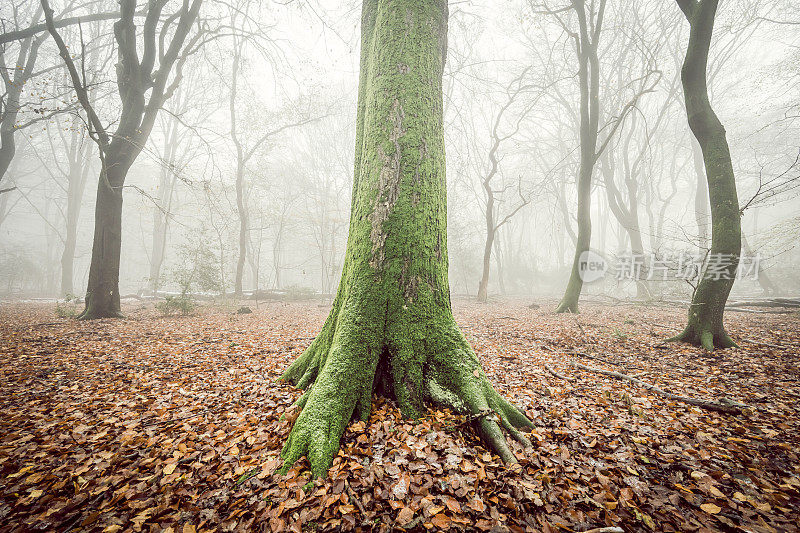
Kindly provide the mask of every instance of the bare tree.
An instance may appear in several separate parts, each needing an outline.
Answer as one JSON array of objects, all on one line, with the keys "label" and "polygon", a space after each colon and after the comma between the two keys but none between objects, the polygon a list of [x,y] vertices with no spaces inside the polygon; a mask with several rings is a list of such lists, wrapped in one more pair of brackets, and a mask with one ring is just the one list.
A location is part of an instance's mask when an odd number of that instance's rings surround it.
[{"label": "bare tree", "polygon": [[491,138],[488,155],[488,168],[481,180],[485,202],[484,217],[486,232],[483,254],[482,272],[477,295],[478,301],[486,302],[488,298],[488,286],[490,271],[490,264],[492,252],[498,230],[523,208],[530,203],[530,196],[523,195],[521,175],[516,188],[519,198],[516,206],[510,210],[504,217],[500,218],[496,204],[498,195],[502,195],[508,187],[496,190],[493,181],[497,176],[500,170],[500,158],[499,151],[504,142],[513,138],[520,130],[520,126],[533,107],[533,102],[527,103],[522,111],[518,112],[510,130],[506,132],[501,132],[504,116],[515,103],[535,86],[530,83],[525,83],[525,77],[531,68],[527,67],[504,87],[505,100],[497,112],[492,123]]},{"label": "bare tree", "polygon": [[674,339],[702,346],[707,350],[737,346],[725,331],[723,323],[724,307],[735,279],[741,247],[740,211],[733,168],[725,130],[709,101],[707,78],[708,57],[719,0],[676,0],[690,25],[690,37],[681,73],[685,104],[689,125],[702,150],[711,205],[712,237],[708,264],[693,296],[686,329]]},{"label": "bare tree", "polygon": [[[639,89],[602,128],[600,122],[602,112],[600,102],[600,62],[599,53],[606,12],[606,0],[600,0],[597,4],[583,0],[574,0],[570,5],[560,8],[551,8],[545,4],[543,9],[531,2],[537,12],[552,16],[572,40],[578,64],[578,81],[580,93],[579,133],[580,143],[580,152],[577,182],[577,240],[569,280],[563,297],[555,312],[578,313],[578,303],[583,286],[581,263],[590,246],[592,229],[590,212],[594,167],[618,129],[641,96],[650,91],[656,82],[651,79],[651,73],[646,73],[639,81]],[[578,31],[574,31],[564,15],[572,11],[577,21]],[[558,91],[554,91],[556,98],[569,108],[569,103]],[[605,131],[605,138],[600,138],[600,131]]]},{"label": "bare tree", "polygon": [[[46,34],[30,35],[19,40],[17,53],[10,68],[6,62],[6,52],[11,50],[11,41],[2,44],[2,49],[0,55],[0,78],[2,78],[4,90],[0,98],[0,195],[12,191],[15,187],[3,186],[2,181],[16,153],[15,135],[26,125],[17,123],[21,106],[21,95],[26,84],[36,74],[34,70],[40,47],[46,38]],[[19,4],[15,3],[11,6],[15,20],[22,16],[19,11],[24,2]],[[34,25],[42,16],[42,11],[39,7],[31,17]],[[49,111],[40,106],[37,110],[43,115],[50,115]]]},{"label": "bare tree", "polygon": [[78,99],[85,112],[90,137],[97,143],[101,162],[95,209],[95,227],[85,309],[79,318],[86,319],[121,316],[119,286],[119,273],[121,248],[123,187],[128,171],[145,145],[162,104],[171,97],[181,80],[183,66],[187,58],[202,42],[203,32],[199,29],[190,36],[203,0],[185,0],[178,11],[165,17],[161,16],[168,0],[149,0],[145,9],[145,19],[141,29],[143,48],[141,56],[137,47],[136,0],[120,0],[120,16],[114,24],[114,35],[118,52],[116,78],[122,109],[113,134],[101,120],[90,99],[83,64],[78,68],[67,46],[57,30],[48,0],[41,0],[47,27],[69,72],[72,84]]}]

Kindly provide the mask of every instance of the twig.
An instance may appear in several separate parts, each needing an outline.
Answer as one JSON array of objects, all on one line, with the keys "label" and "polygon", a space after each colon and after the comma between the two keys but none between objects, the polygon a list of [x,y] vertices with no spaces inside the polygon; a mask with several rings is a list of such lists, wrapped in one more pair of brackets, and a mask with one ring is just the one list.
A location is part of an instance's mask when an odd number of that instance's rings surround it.
[{"label": "twig", "polygon": [[545,365],[546,370],[552,375],[557,378],[568,381],[573,382],[577,380],[577,379],[573,377],[569,377],[558,373],[553,370],[549,365]]},{"label": "twig", "polygon": [[779,345],[761,342],[759,341],[755,341],[743,338],[741,341],[757,345],[769,347],[779,349],[784,349],[787,347],[785,346]]},{"label": "twig", "polygon": [[590,359],[606,364],[613,366],[623,366],[623,365],[603,359],[599,357],[582,352],[564,352],[568,355],[572,355],[584,357]]},{"label": "twig", "polygon": [[575,367],[587,371],[601,374],[622,380],[626,380],[646,389],[672,400],[678,401],[713,411],[731,414],[740,414],[747,405],[723,397],[719,402],[690,398],[677,395],[663,390],[653,385],[644,382],[634,377],[622,373],[593,368],[577,363],[573,363]]},{"label": "twig", "polygon": [[366,517],[366,512],[361,502],[350,486],[347,480],[345,480],[344,485],[351,500],[358,508],[365,519]]},{"label": "twig", "polygon": [[584,531],[583,533],[624,533],[623,529],[619,527],[602,527],[600,528],[596,528]]}]

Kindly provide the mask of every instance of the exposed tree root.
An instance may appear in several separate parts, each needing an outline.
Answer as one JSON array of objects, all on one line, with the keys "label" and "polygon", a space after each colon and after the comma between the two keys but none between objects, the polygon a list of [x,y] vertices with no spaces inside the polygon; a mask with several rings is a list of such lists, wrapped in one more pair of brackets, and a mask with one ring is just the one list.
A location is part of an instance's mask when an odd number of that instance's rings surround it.
[{"label": "exposed tree root", "polygon": [[718,402],[707,400],[696,399],[677,395],[663,390],[655,386],[642,381],[637,378],[617,372],[593,368],[577,363],[573,363],[574,367],[590,372],[597,373],[618,379],[629,381],[637,385],[669,399],[696,406],[708,410],[729,414],[740,414],[746,405],[727,398],[721,398]]},{"label": "exposed tree root", "polygon": [[555,313],[566,313],[579,314],[578,303],[573,303],[562,301],[558,306],[555,311]]},{"label": "exposed tree root", "polygon": [[683,342],[702,347],[707,351],[714,351],[714,349],[723,349],[735,347],[739,347],[737,343],[733,341],[723,328],[718,328],[719,332],[716,334],[709,328],[704,328],[699,333],[696,328],[690,325],[679,335],[666,339],[667,342]]},{"label": "exposed tree root", "polygon": [[286,371],[282,379],[308,390],[295,404],[301,410],[282,452],[284,473],[301,457],[307,457],[314,475],[321,477],[326,474],[339,447],[340,438],[351,419],[368,420],[373,394],[379,392],[397,401],[404,416],[414,418],[422,414],[426,403],[448,408],[458,414],[466,415],[485,443],[507,463],[517,462],[504,434],[509,435],[526,447],[532,445],[522,431],[534,426],[524,414],[495,391],[481,369],[477,358],[453,323],[440,335],[451,348],[431,354],[419,353],[420,349],[393,336],[380,343],[357,327],[347,327],[348,320],[342,317],[334,334],[329,331],[338,320],[329,318],[320,335]]}]

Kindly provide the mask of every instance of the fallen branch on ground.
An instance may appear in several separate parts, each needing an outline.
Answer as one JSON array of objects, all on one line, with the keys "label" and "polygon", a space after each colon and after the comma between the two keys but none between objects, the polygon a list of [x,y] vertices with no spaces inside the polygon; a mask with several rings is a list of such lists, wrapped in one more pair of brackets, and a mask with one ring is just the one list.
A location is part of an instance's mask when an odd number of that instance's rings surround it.
[{"label": "fallen branch on ground", "polygon": [[570,377],[557,373],[548,365],[545,366],[545,367],[549,373],[555,377],[566,381],[570,381],[571,382],[576,381],[576,378],[572,377]]},{"label": "fallen branch on ground", "polygon": [[779,349],[784,349],[787,347],[781,345],[773,344],[757,341],[742,338],[741,341],[757,345],[769,347]]},{"label": "fallen branch on ground", "polygon": [[587,371],[601,374],[623,380],[629,381],[637,385],[669,399],[685,403],[709,410],[719,412],[730,414],[740,414],[747,405],[723,397],[719,402],[707,400],[703,400],[680,396],[663,390],[655,386],[628,375],[617,372],[593,368],[577,363],[573,363],[574,367]]},{"label": "fallen branch on ground", "polygon": [[592,355],[588,354],[584,352],[565,352],[566,354],[571,355],[583,357],[613,366],[625,366],[621,364],[614,362]]},{"label": "fallen branch on ground", "polygon": [[734,312],[738,312],[758,314],[790,314],[793,312],[789,310],[780,310],[772,311],[766,310],[752,309],[737,307],[729,307],[725,306],[725,311]]}]

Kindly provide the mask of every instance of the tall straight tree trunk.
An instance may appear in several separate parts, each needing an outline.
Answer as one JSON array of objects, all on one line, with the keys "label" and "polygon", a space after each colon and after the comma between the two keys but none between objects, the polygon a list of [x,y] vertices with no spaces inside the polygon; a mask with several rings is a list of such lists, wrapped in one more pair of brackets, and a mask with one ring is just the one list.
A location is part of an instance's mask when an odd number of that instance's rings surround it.
[{"label": "tall straight tree trunk", "polygon": [[237,133],[236,99],[238,86],[238,79],[242,53],[242,45],[240,41],[236,46],[232,64],[231,79],[231,87],[229,97],[229,111],[231,127],[230,136],[236,151],[236,174],[235,178],[236,200],[236,207],[239,220],[238,253],[234,284],[234,294],[237,298],[242,296],[243,286],[244,267],[247,259],[248,244],[247,240],[248,232],[248,217],[245,194],[245,171],[244,167],[246,160],[243,147]]},{"label": "tall straight tree trunk", "polygon": [[74,294],[73,280],[74,276],[73,266],[77,240],[77,231],[80,211],[89,169],[87,151],[79,149],[80,158],[76,161],[70,161],[70,174],[68,178],[66,226],[64,247],[61,258],[61,296]]},{"label": "tall straight tree trunk", "polygon": [[151,249],[152,249],[150,261],[149,276],[149,285],[153,295],[158,291],[161,285],[161,270],[164,260],[168,218],[159,207],[153,207],[153,231]]},{"label": "tall straight tree trunk", "polygon": [[736,346],[725,330],[723,324],[724,307],[735,279],[741,246],[741,233],[740,214],[734,174],[725,130],[709,102],[707,82],[707,64],[718,0],[676,0],[690,24],[690,37],[681,73],[687,114],[689,125],[702,150],[709,193],[711,217],[711,245],[707,266],[692,298],[687,326],[675,339],[702,346],[707,350]]},{"label": "tall straight tree trunk", "polygon": [[[162,279],[161,272],[165,257],[172,202],[177,179],[177,174],[175,169],[177,162],[177,151],[180,141],[178,129],[180,123],[177,119],[173,119],[168,122],[167,131],[165,135],[163,149],[163,164],[159,179],[158,192],[158,204],[153,207],[153,226],[149,272],[149,282],[150,290],[155,294],[161,286]],[[184,94],[180,93],[177,99],[175,109],[181,109],[181,103],[184,98]]]},{"label": "tall straight tree trunk", "polygon": [[97,189],[92,252],[84,310],[78,318],[85,319],[122,317],[120,302],[119,283],[122,225],[122,186],[128,170],[132,163],[132,159],[112,153],[107,154],[103,161]]},{"label": "tall straight tree trunk", "polygon": [[482,274],[479,284],[477,298],[479,302],[488,302],[488,285],[490,273],[492,248],[495,238],[494,216],[493,207],[493,194],[489,190],[488,195],[487,204],[485,217],[487,234],[483,253]]},{"label": "tall straight tree trunk", "polygon": [[578,15],[580,33],[576,40],[576,48],[579,62],[580,106],[580,161],[577,182],[577,224],[578,230],[570,277],[563,297],[556,310],[557,313],[579,313],[578,304],[583,285],[583,281],[580,271],[584,254],[589,251],[591,240],[591,195],[593,171],[597,156],[596,151],[598,135],[599,113],[599,60],[597,50],[597,42],[602,24],[602,11],[606,3],[601,1],[597,24],[593,29],[593,39],[589,38],[590,31],[588,27],[585,0],[575,0],[573,7]]},{"label": "tall straight tree trunk", "polygon": [[495,392],[481,369],[479,361],[455,323],[450,306],[446,236],[446,189],[442,107],[442,76],[447,44],[447,0],[364,0],[362,16],[362,36],[354,182],[347,251],[340,284],[329,317],[313,343],[287,370],[282,378],[308,391],[297,402],[302,410],[283,449],[284,471],[305,455],[315,476],[325,475],[339,447],[340,437],[351,418],[368,419],[373,391],[395,398],[404,417],[420,417],[428,400],[462,413],[477,413],[493,409],[499,418],[480,417],[477,423],[484,440],[507,461],[515,461],[502,432],[501,426],[524,442],[528,441],[517,428],[531,427],[529,419]]},{"label": "tall straight tree trunk", "polygon": [[[89,162],[91,154],[91,144],[88,143],[83,130],[77,130],[73,129],[68,149],[68,159],[69,163],[67,197],[66,228],[64,242],[64,247],[61,258],[61,296],[74,295],[74,259],[77,242],[77,234],[79,218],[86,185],[91,167]],[[66,142],[66,137],[62,135],[62,139]]]},{"label": "tall straight tree trunk", "polygon": [[244,269],[247,258],[247,252],[248,244],[247,239],[249,223],[245,196],[244,173],[244,169],[240,166],[237,170],[236,183],[236,201],[239,218],[238,253],[236,270],[235,274],[234,293],[236,297],[241,297],[243,292],[243,283]]}]

